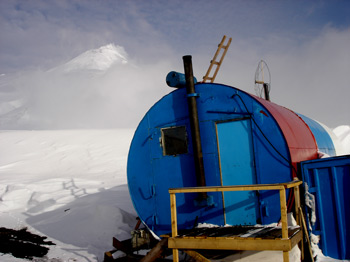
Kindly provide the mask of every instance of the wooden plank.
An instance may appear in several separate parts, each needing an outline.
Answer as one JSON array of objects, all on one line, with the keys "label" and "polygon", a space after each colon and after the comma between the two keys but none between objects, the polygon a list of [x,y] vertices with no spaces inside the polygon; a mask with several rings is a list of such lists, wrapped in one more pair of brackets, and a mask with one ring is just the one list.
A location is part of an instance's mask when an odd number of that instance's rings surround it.
[{"label": "wooden plank", "polygon": [[123,241],[119,241],[117,238],[113,237],[113,247],[114,247],[118,250],[120,250],[127,254],[131,253],[133,252],[131,244],[131,239],[128,239]]},{"label": "wooden plank", "polygon": [[229,237],[240,236],[246,234],[253,230],[261,230],[265,228],[266,227],[246,226],[226,226],[224,227],[215,227],[195,228],[186,230],[182,230],[179,232],[179,236],[184,237],[201,237],[199,236],[208,237],[222,237],[231,236]]},{"label": "wooden plank", "polygon": [[[267,228],[262,228],[262,229],[250,235],[249,237],[252,238],[264,237],[267,233],[269,233],[273,230],[275,230],[275,228],[269,227],[265,227]],[[275,238],[274,236],[273,238]]]},{"label": "wooden plank", "polygon": [[300,205],[300,193],[299,186],[295,186],[297,187],[294,187],[295,206],[296,221],[299,226],[301,226],[300,215],[299,209]]},{"label": "wooden plank", "polygon": [[302,184],[302,181],[296,180],[292,181],[286,183],[283,183],[283,184],[285,187],[287,189],[298,186]]},{"label": "wooden plank", "polygon": [[223,186],[203,187],[191,187],[183,188],[169,189],[169,193],[189,193],[210,192],[216,192],[237,191],[241,191],[262,190],[277,190],[284,189],[284,187],[285,186],[276,184],[277,185],[256,185],[236,186]]},{"label": "wooden plank", "polygon": [[291,239],[291,246],[292,248],[302,240],[302,238],[303,234],[301,230],[295,234]]},{"label": "wooden plank", "polygon": [[152,262],[156,260],[157,259],[162,257],[164,252],[166,251],[168,242],[168,238],[163,238],[160,242],[159,241],[155,247],[151,249],[151,251],[147,253],[147,255],[143,257],[140,261],[141,262]]},{"label": "wooden plank", "polygon": [[172,237],[174,237],[178,235],[177,226],[177,218],[176,201],[176,196],[173,192],[170,196],[171,217],[172,235]]},{"label": "wooden plank", "polygon": [[302,226],[304,234],[305,234],[308,245],[308,249],[312,262],[314,262],[313,254],[311,246],[311,244],[309,236],[308,231],[304,217],[301,207],[299,209],[301,217]]},{"label": "wooden plank", "polygon": [[[176,195],[173,193],[171,193],[170,196],[171,218],[172,233],[172,237],[173,237],[177,236],[178,232],[177,231],[177,219],[176,200]],[[173,251],[173,262],[179,262],[179,256],[178,249],[174,248]]]},{"label": "wooden plank", "polygon": [[[299,226],[303,226],[301,224],[301,218],[299,209],[301,205],[300,200],[300,190],[299,185],[294,187],[295,206],[295,209],[296,221]],[[300,241],[299,247],[301,251],[301,259],[303,262],[304,258],[304,245],[303,241]],[[300,181],[299,181],[300,183],[302,182]],[[302,235],[301,238],[302,240]]]},{"label": "wooden plank", "polygon": [[292,247],[291,244],[291,240],[287,239],[276,240],[272,239],[264,240],[266,239],[254,239],[232,238],[221,238],[212,237],[208,238],[199,239],[189,238],[169,238],[168,243],[168,248],[179,249],[203,249],[226,250],[271,250],[290,251]]},{"label": "wooden plank", "polygon": [[105,252],[104,256],[104,260],[102,261],[107,262],[113,262],[114,260],[112,253],[114,252],[110,251],[107,251],[109,252]]},{"label": "wooden plank", "polygon": [[283,262],[289,262],[289,252],[288,251],[284,251],[283,254]]},{"label": "wooden plank", "polygon": [[[258,239],[269,239],[282,240],[282,231],[280,227],[258,227],[254,230],[249,226],[239,226],[235,227],[233,226],[231,227],[207,228],[193,229],[183,235],[182,232],[177,236],[178,238],[191,239],[205,239],[209,237],[224,238],[229,238]],[[288,228],[288,238],[290,239],[294,237],[298,232],[302,232],[300,227],[294,227],[292,228]]]},{"label": "wooden plank", "polygon": [[197,252],[192,250],[185,250],[185,254],[186,253],[190,256],[196,261],[201,262],[210,262],[210,260],[204,257],[204,256]]},{"label": "wooden plank", "polygon": [[240,191],[261,190],[279,190],[283,188],[290,188],[298,186],[303,182],[300,181],[292,181],[287,183],[269,184],[261,184],[247,185],[225,186],[220,186],[198,187],[193,187],[177,188],[173,188],[169,189],[169,193],[188,193],[209,192]]},{"label": "wooden plank", "polygon": [[179,256],[178,249],[174,248],[173,249],[173,262],[179,262]]},{"label": "wooden plank", "polygon": [[288,226],[287,213],[286,198],[285,189],[279,191],[280,195],[280,202],[281,214],[282,232],[282,237],[283,239],[287,239],[288,237]]}]

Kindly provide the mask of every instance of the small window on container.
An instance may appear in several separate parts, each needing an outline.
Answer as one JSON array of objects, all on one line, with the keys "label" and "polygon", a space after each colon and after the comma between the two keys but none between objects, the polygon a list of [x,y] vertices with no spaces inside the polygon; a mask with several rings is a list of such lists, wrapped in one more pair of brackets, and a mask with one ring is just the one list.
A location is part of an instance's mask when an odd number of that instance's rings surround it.
[{"label": "small window on container", "polygon": [[175,155],[188,153],[187,131],[185,126],[178,126],[176,127],[162,128],[161,131],[162,139],[163,155]]}]

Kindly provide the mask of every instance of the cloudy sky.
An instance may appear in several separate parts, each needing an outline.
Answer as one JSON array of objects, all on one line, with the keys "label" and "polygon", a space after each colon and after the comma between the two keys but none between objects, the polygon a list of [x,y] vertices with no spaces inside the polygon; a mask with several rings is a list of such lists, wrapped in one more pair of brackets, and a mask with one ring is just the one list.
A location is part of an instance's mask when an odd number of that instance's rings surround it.
[{"label": "cloudy sky", "polygon": [[[267,62],[271,72],[271,100],[277,103],[322,122],[330,127],[350,124],[350,78],[350,1],[329,0],[325,1],[270,1],[186,0],[152,0],[148,1],[134,0],[124,1],[32,0],[0,0],[0,75],[6,75],[32,72],[45,71],[65,63],[85,51],[111,43],[124,47],[129,59],[139,70],[129,70],[127,74],[119,74],[119,78],[128,76],[124,83],[131,79],[137,79],[127,89],[119,90],[116,96],[133,99],[129,106],[130,110],[129,123],[121,115],[121,123],[135,127],[147,109],[171,89],[167,88],[164,81],[166,73],[173,70],[183,72],[182,55],[192,55],[195,76],[200,80],[204,74],[223,34],[233,38],[232,43],[217,77],[216,82],[231,85],[254,94],[254,75],[258,62],[262,59]],[[140,76],[152,84],[143,85]],[[145,95],[145,89],[149,89],[149,96]]]}]

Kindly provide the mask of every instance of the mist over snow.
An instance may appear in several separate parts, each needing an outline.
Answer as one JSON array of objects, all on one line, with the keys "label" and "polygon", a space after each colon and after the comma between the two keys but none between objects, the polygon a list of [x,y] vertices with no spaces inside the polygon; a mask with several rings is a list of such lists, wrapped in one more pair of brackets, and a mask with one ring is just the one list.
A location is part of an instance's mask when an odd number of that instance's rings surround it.
[{"label": "mist over snow", "polygon": [[[161,62],[150,65],[129,61],[128,55],[122,46],[109,44],[99,48],[87,51],[64,64],[47,71],[38,70],[22,72],[14,75],[1,75],[0,80],[0,129],[61,129],[94,128],[135,127],[151,105],[170,90],[165,83],[165,76],[170,71],[171,65],[165,62]],[[158,88],[163,85],[164,89]]]},{"label": "mist over snow", "polygon": [[[181,57],[174,63],[169,62],[172,58],[145,63],[135,59],[130,58],[124,47],[111,43],[94,49],[88,50],[67,62],[45,71],[41,70],[22,71],[15,74],[1,74],[0,79],[0,129],[17,130],[88,129],[135,128],[149,108],[164,95],[172,91],[165,83],[165,77],[169,71],[176,69],[181,72]],[[335,95],[333,89],[334,85],[339,85],[339,89],[346,93],[347,87],[343,85],[341,75],[346,74],[348,59],[343,59],[343,67],[339,67],[335,60],[342,60],[341,53],[335,50],[332,56],[327,55],[329,47],[339,45],[338,49],[342,51],[344,41],[333,42],[336,37],[347,39],[350,35],[340,35],[331,29],[305,47],[303,52],[281,68],[272,68],[272,101],[284,105],[298,112],[304,113],[304,109],[316,116],[316,120],[326,115],[335,119],[340,116],[349,116],[347,109],[350,105],[344,101],[348,97],[342,96],[337,107],[321,107],[320,103],[328,103],[320,98],[324,93],[328,94],[328,99]],[[232,59],[232,55],[236,56],[237,62],[231,63],[225,60],[222,70],[217,77],[218,81],[233,85],[254,94],[253,85],[243,81],[249,79],[248,67],[254,72],[256,64],[252,62],[257,55],[255,52],[248,54],[253,50],[252,45],[242,49],[239,42],[237,46],[232,46],[232,54],[226,59]],[[329,68],[321,63],[326,58],[332,66],[340,68],[339,73],[339,82],[333,82],[326,73]],[[193,57],[194,69],[194,73],[200,80],[201,72],[205,72],[203,58]],[[301,55],[308,58],[301,64],[298,73],[303,76],[300,79],[294,75],[288,75],[288,71],[292,71],[291,66],[295,66],[298,60],[302,61]],[[286,57],[270,54],[269,59],[275,64],[283,64],[283,60],[289,60],[291,56],[286,53]],[[319,95],[313,82],[318,86],[325,82],[332,88],[326,89]],[[291,83],[300,86],[307,86],[302,93],[294,93]],[[349,147],[346,136],[338,130],[338,136],[343,137],[346,153]],[[319,78],[308,78],[307,74],[313,75],[316,68]],[[316,58],[321,54],[313,49],[324,50],[324,58]],[[295,105],[292,101],[303,101],[302,105]],[[311,64],[314,60],[318,61],[319,67]],[[244,72],[236,65],[243,64]],[[307,101],[312,96],[318,99]],[[243,50],[243,55],[236,51]],[[347,127],[348,121],[342,124]],[[280,97],[275,100],[274,95]],[[231,69],[233,74],[228,73]]]},{"label": "mist over snow", "polygon": [[[162,57],[144,59],[134,53],[128,54],[128,46],[123,46],[112,43],[85,51],[74,58],[59,64],[50,69],[21,70],[16,73],[0,74],[0,129],[54,129],[136,127],[147,110],[164,95],[172,91],[165,83],[166,74],[172,70],[183,72],[182,55],[191,54],[192,56],[194,74],[200,81],[208,68],[221,36],[217,39],[211,39],[211,46],[206,42],[197,45],[198,49],[189,49],[185,47],[181,54],[176,55],[172,49],[167,49],[167,54]],[[259,60],[264,59],[271,70],[271,101],[319,121],[332,129],[340,125],[350,125],[350,105],[347,100],[350,93],[348,78],[350,67],[350,54],[347,47],[350,42],[350,29],[338,30],[331,27],[326,27],[312,39],[302,43],[297,39],[289,39],[283,36],[261,37],[250,39],[238,39],[234,37],[215,82],[234,86],[254,95],[254,76]]]}]

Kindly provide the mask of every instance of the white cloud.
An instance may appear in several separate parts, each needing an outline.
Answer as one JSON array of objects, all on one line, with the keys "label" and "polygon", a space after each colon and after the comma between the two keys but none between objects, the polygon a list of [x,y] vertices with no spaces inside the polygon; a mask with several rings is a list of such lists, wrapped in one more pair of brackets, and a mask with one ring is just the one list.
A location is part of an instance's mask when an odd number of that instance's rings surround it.
[{"label": "white cloud", "polygon": [[[339,17],[334,18],[331,12],[326,13],[331,2],[326,1],[319,5],[314,3],[296,2],[289,3],[250,1],[169,1],[102,1],[16,1],[0,1],[0,29],[3,36],[0,41],[0,73],[32,69],[37,72],[20,77],[18,82],[29,87],[25,97],[36,104],[31,107],[39,112],[45,105],[53,107],[45,110],[49,119],[49,111],[66,121],[71,117],[70,123],[79,124],[72,116],[79,117],[85,123],[100,115],[121,112],[128,107],[129,116],[120,115],[121,123],[136,125],[136,118],[140,118],[153,103],[170,90],[164,89],[164,79],[169,70],[183,71],[182,56],[188,54],[193,55],[193,66],[196,77],[200,80],[206,71],[218,44],[224,34],[233,38],[231,46],[218,75],[217,81],[254,93],[254,73],[259,60],[264,59],[269,65],[272,75],[272,88],[271,99],[277,103],[319,120],[332,127],[342,124],[349,124],[348,105],[345,100],[350,95],[346,75],[349,75],[349,25],[336,23],[347,20],[340,17],[347,9],[338,7]],[[78,77],[45,76],[44,71],[63,63],[88,50],[99,47],[109,43],[114,43],[124,47],[132,61],[139,68],[115,68],[99,80],[88,80]],[[67,110],[67,117],[57,111],[60,104],[59,98],[66,99],[62,111]],[[91,104],[86,116],[82,112],[87,104]],[[107,124],[105,120],[97,120],[95,126]],[[78,95],[84,90],[84,95]]]},{"label": "white cloud", "polygon": [[271,57],[275,72],[273,73],[276,98],[280,99],[281,103],[288,107],[310,116],[332,127],[336,127],[337,125],[350,123],[350,105],[347,100],[350,96],[350,91],[348,77],[350,73],[350,54],[347,49],[350,43],[350,29],[340,31],[327,28],[321,35],[288,53],[282,54],[272,54]]},{"label": "white cloud", "polygon": [[266,61],[271,71],[272,81],[271,100],[276,103],[318,120],[331,127],[350,123],[350,105],[348,101],[350,94],[348,75],[350,74],[350,55],[348,48],[350,41],[350,28],[345,30],[338,30],[326,27],[319,35],[303,43],[276,36],[269,38],[264,42],[233,41],[217,77],[218,82],[229,84],[254,94],[254,75],[258,62],[262,59]]}]

